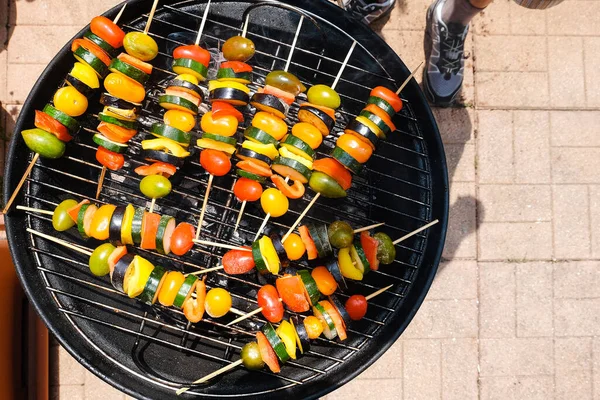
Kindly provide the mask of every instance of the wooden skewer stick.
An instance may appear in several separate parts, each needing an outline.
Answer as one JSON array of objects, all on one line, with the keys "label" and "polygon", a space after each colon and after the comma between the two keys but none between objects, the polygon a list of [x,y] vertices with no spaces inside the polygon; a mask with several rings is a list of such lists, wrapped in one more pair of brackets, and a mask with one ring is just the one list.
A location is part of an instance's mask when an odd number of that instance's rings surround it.
[{"label": "wooden skewer stick", "polygon": [[6,214],[10,208],[21,188],[30,174],[39,157],[39,153],[35,153],[23,176],[15,189],[12,194],[2,211],[3,214]]},{"label": "wooden skewer stick", "polygon": [[301,221],[306,214],[318,199],[320,197],[320,193],[316,193],[316,194],[308,205],[303,212],[302,212],[294,223],[286,233],[283,237],[281,241],[282,241],[282,244],[294,230]]},{"label": "wooden skewer stick", "polygon": [[149,208],[149,213],[153,213],[154,207],[155,207],[156,199],[157,198],[152,198],[150,207]]},{"label": "wooden skewer stick", "polygon": [[373,293],[365,297],[367,301],[368,301],[386,291],[392,287],[394,285],[392,284]]},{"label": "wooden skewer stick", "polygon": [[254,239],[253,242],[257,240],[264,229],[267,223],[270,218],[271,214],[269,213],[267,213],[261,225],[258,230]]},{"label": "wooden skewer stick", "polygon": [[117,24],[123,13],[127,5],[127,3],[124,3],[123,7],[121,9],[115,18],[114,17],[113,23],[116,24]]},{"label": "wooden skewer stick", "polygon": [[437,219],[413,231],[394,241],[393,244],[396,245],[401,242],[405,240],[434,225],[438,223],[440,221]]},{"label": "wooden skewer stick", "polygon": [[54,237],[32,229],[27,227],[26,231],[33,234],[54,242],[71,249],[79,252],[88,256],[92,256],[92,252],[76,245],[70,243],[61,239]]},{"label": "wooden skewer stick", "polygon": [[54,212],[49,210],[37,209],[35,208],[18,205],[17,207],[16,205],[16,209],[26,211],[35,212],[41,214],[49,215],[53,215]]},{"label": "wooden skewer stick", "polygon": [[249,12],[246,16],[246,18],[243,27],[241,35],[241,37],[246,37],[249,23],[249,14],[250,14]]},{"label": "wooden skewer stick", "polygon": [[213,268],[204,269],[190,273],[186,274],[186,276],[189,275],[200,275],[215,271],[223,269],[224,268],[221,264],[221,266],[211,267]]},{"label": "wooden skewer stick", "polygon": [[235,225],[234,232],[236,232],[240,222],[243,215],[244,211],[247,201],[245,200],[244,200],[239,211],[237,219]]},{"label": "wooden skewer stick", "polygon": [[204,216],[208,201],[210,191],[213,181],[214,176],[210,173],[205,194],[201,211],[197,228],[196,233],[196,241],[199,237],[200,233],[202,226]]},{"label": "wooden skewer stick", "polygon": [[357,229],[352,232],[356,233],[354,234],[370,230],[386,224],[383,222],[381,223],[379,223],[363,227]]},{"label": "wooden skewer stick", "polygon": [[408,76],[396,92],[396,94],[398,94],[399,96],[400,93],[408,83],[414,76],[418,71],[423,64],[425,62],[421,62],[418,67],[414,69],[412,73]]},{"label": "wooden skewer stick", "polygon": [[334,90],[339,81],[346,66],[357,43],[356,41],[353,41],[352,45],[344,60],[340,69],[331,87]]},{"label": "wooden skewer stick", "polygon": [[103,166],[99,177],[96,194],[95,199],[98,199],[102,189],[103,185],[103,183],[107,169],[107,167]]},{"label": "wooden skewer stick", "polygon": [[195,42],[195,45],[198,46],[204,29],[209,9],[211,4],[211,0],[208,0],[208,1],[205,8],[200,26],[198,32]]},{"label": "wooden skewer stick", "polygon": [[159,0],[154,0],[154,2],[147,21],[144,31],[144,34],[147,34],[150,28]]},{"label": "wooden skewer stick", "polygon": [[287,72],[292,59],[295,48],[299,34],[301,30],[302,24],[304,20],[304,16],[302,15],[296,30],[295,34],[288,57],[284,70],[285,71]]},{"label": "wooden skewer stick", "polygon": [[[198,380],[193,382],[194,385],[200,384],[205,382],[213,378],[234,368],[242,364],[242,360],[240,359],[235,361],[220,369]],[[190,389],[190,387],[182,387],[176,391],[176,395],[180,395]]]},{"label": "wooden skewer stick", "polygon": [[214,242],[203,240],[196,239],[192,241],[195,242],[193,243],[199,244],[218,247],[234,250],[238,250],[251,252],[252,250],[248,248],[236,246],[231,245],[222,243]]}]

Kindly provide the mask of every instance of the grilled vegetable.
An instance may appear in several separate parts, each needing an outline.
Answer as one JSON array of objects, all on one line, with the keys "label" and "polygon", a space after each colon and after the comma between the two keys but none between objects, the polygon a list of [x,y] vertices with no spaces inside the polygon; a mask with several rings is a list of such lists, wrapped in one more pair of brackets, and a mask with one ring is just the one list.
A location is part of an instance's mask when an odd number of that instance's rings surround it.
[{"label": "grilled vegetable", "polygon": [[132,236],[132,226],[135,212],[135,208],[131,203],[126,206],[124,217],[123,215],[123,222],[121,228],[121,236],[120,240],[123,245],[132,245],[134,244]]},{"label": "grilled vegetable", "polygon": [[121,241],[121,232],[124,218],[127,208],[124,206],[119,206],[115,208],[115,209],[110,220],[109,229],[109,236],[110,242],[119,246],[124,244]]},{"label": "grilled vegetable", "polygon": [[266,156],[246,148],[242,148],[236,152],[236,157],[241,160],[251,160],[261,165],[265,168],[268,168],[271,164],[271,159]]},{"label": "grilled vegetable", "polygon": [[366,256],[363,248],[359,240],[356,240],[352,246],[350,246],[350,254],[353,261],[355,265],[364,275],[368,273],[370,269],[370,264]]},{"label": "grilled vegetable", "polygon": [[141,239],[140,248],[145,249],[152,250],[156,249],[156,239],[161,216],[155,213],[145,212],[142,220],[141,235]]},{"label": "grilled vegetable", "polygon": [[385,100],[381,98],[374,96],[370,96],[367,101],[367,105],[368,105],[372,104],[376,106],[386,113],[390,118],[394,116],[396,112],[392,106]]},{"label": "grilled vegetable", "polygon": [[171,239],[170,248],[171,252],[179,256],[185,255],[194,245],[193,240],[195,236],[195,230],[193,226],[188,223],[183,222],[178,224],[172,234]]},{"label": "grilled vegetable", "polygon": [[156,238],[156,248],[159,253],[168,255],[170,253],[171,241],[172,236],[176,226],[176,219],[168,215],[162,215],[159,223]]},{"label": "grilled vegetable", "polygon": [[260,111],[257,112],[252,120],[251,124],[255,127],[266,132],[278,141],[282,139],[288,131],[288,127],[284,120],[266,112]]},{"label": "grilled vegetable", "polygon": [[156,199],[164,197],[170,193],[172,188],[171,182],[165,177],[161,175],[150,175],[144,177],[140,182],[140,191],[146,196],[153,199],[157,198]]},{"label": "grilled vegetable", "polygon": [[106,41],[99,36],[95,34],[90,30],[89,30],[84,33],[83,38],[95,44],[108,54],[109,56],[114,57],[117,55],[118,50],[111,45]]},{"label": "grilled vegetable", "polygon": [[323,325],[321,322],[321,320],[316,317],[311,315],[305,318],[302,325],[307,333],[309,339],[315,339],[319,337],[323,332]]},{"label": "grilled vegetable", "polygon": [[273,174],[270,168],[264,166],[260,164],[254,160],[245,160],[237,163],[236,166],[243,170],[259,176],[265,177],[269,177]]},{"label": "grilled vegetable", "polygon": [[77,205],[77,201],[72,199],[66,199],[61,202],[55,209],[52,215],[52,225],[55,230],[60,232],[65,231],[76,225],[76,221],[69,215],[68,211]]},{"label": "grilled vegetable", "polygon": [[[331,154],[331,156],[341,164],[347,169],[355,174],[359,174],[362,169],[362,164],[360,163],[343,149],[337,146],[336,146]],[[349,135],[342,135],[345,136],[351,136]]]},{"label": "grilled vegetable", "polygon": [[298,119],[302,122],[308,123],[316,127],[320,132],[323,136],[327,136],[331,131],[335,124],[335,120],[329,115],[324,111],[318,108],[308,104],[304,102],[301,106],[298,112]]},{"label": "grilled vegetable", "polygon": [[316,282],[313,278],[308,270],[299,270],[297,274],[301,279],[304,286],[306,299],[307,298],[312,306],[319,301],[320,296],[320,292]]},{"label": "grilled vegetable", "polygon": [[317,287],[319,292],[326,296],[328,296],[334,293],[338,286],[336,281],[333,275],[323,266],[319,266],[314,268],[311,275]]},{"label": "grilled vegetable", "polygon": [[191,113],[195,115],[198,113],[198,106],[191,101],[183,97],[165,94],[159,97],[159,105],[164,108],[168,110],[178,110]]},{"label": "grilled vegetable", "polygon": [[378,270],[379,260],[377,256],[379,243],[377,239],[371,237],[368,232],[361,232],[360,237],[360,242],[363,248],[366,257],[369,263],[371,270]]},{"label": "grilled vegetable", "polygon": [[249,126],[244,132],[244,137],[252,141],[257,143],[278,145],[280,143],[275,138],[268,133],[254,126]]},{"label": "grilled vegetable", "polygon": [[210,96],[210,102],[224,102],[228,103],[232,105],[241,107],[247,105],[249,101],[249,97],[247,93],[241,89],[228,87],[223,87],[221,88],[216,88],[209,92]]},{"label": "grilled vegetable", "polygon": [[289,202],[287,198],[278,190],[273,188],[267,188],[261,196],[261,205],[264,212],[269,214],[273,217],[277,218],[285,214],[289,207]]},{"label": "grilled vegetable", "polygon": [[279,363],[277,359],[277,355],[274,350],[264,333],[259,331],[256,334],[257,341],[261,357],[264,362],[269,368],[273,373],[280,373],[280,368]]},{"label": "grilled vegetable", "polygon": [[190,298],[192,294],[195,289],[198,279],[195,275],[187,275],[183,283],[180,287],[176,295],[174,300],[173,305],[178,308],[182,308],[184,303]]},{"label": "grilled vegetable", "polygon": [[[311,146],[305,142],[301,139],[293,135],[286,135],[286,136],[280,146],[287,148],[286,149],[296,155],[304,158],[311,162],[312,162],[315,153]],[[320,138],[320,132],[319,135]]]},{"label": "grilled vegetable", "polygon": [[307,331],[304,325],[300,319],[296,316],[292,316],[290,319],[290,322],[295,331],[296,341],[298,348],[302,355],[310,350],[310,339]]},{"label": "grilled vegetable", "polygon": [[94,238],[100,240],[107,240],[109,237],[109,232],[110,222],[113,214],[116,208],[116,206],[108,204],[103,205],[94,213],[90,228],[89,235]]},{"label": "grilled vegetable", "polygon": [[147,150],[167,150],[171,154],[176,157],[181,158],[185,158],[189,156],[190,152],[185,150],[183,147],[176,142],[166,138],[157,138],[153,139],[146,139],[141,142],[142,149]]},{"label": "grilled vegetable", "polygon": [[241,36],[233,36],[224,43],[222,48],[223,56],[226,60],[231,61],[238,61],[245,62],[252,58],[255,52],[255,46],[253,42],[249,39]]},{"label": "grilled vegetable", "polygon": [[186,300],[183,305],[183,313],[187,320],[193,323],[196,323],[202,320],[206,307],[206,286],[203,280],[198,280],[196,284],[195,291],[196,297],[195,299],[191,297]]},{"label": "grilled vegetable", "polygon": [[206,149],[201,152],[200,157],[200,163],[205,170],[211,174],[215,176],[223,176],[227,174],[230,170],[232,165],[230,160],[225,153],[217,150],[210,149]]},{"label": "grilled vegetable", "polygon": [[60,158],[64,153],[66,147],[64,142],[60,141],[55,135],[38,128],[21,131],[21,134],[28,148],[34,152],[38,153],[43,157],[53,159]]},{"label": "grilled vegetable", "polygon": [[304,184],[308,183],[312,172],[306,165],[296,159],[293,159],[285,157],[277,157],[273,163],[272,169],[276,172],[282,176],[287,177],[295,181],[298,181]]},{"label": "grilled vegetable", "polygon": [[122,143],[114,142],[99,133],[98,133],[93,136],[93,141],[100,146],[110,151],[117,153],[123,153],[128,149],[128,145]]},{"label": "grilled vegetable", "polygon": [[232,302],[231,296],[229,292],[222,288],[214,288],[207,292],[205,303],[205,307],[206,311],[211,317],[215,318],[219,318],[223,316],[228,313],[231,308]]},{"label": "grilled vegetable", "polygon": [[362,271],[357,268],[353,263],[352,259],[350,255],[350,248],[343,248],[338,251],[338,262],[341,273],[344,277],[353,280],[357,280],[359,281],[363,279],[363,275]]},{"label": "grilled vegetable", "polygon": [[257,342],[250,342],[243,346],[240,352],[240,357],[243,363],[244,367],[250,370],[257,370],[262,369],[265,365],[260,353],[260,348]]},{"label": "grilled vegetable", "polygon": [[275,287],[271,285],[264,285],[258,290],[257,297],[258,304],[262,309],[261,313],[270,323],[278,323],[282,320],[284,313],[284,308],[282,303],[279,299],[279,294]]},{"label": "grilled vegetable", "polygon": [[143,302],[149,305],[153,305],[157,300],[161,289],[165,279],[167,275],[166,270],[162,267],[157,265],[152,271],[140,296],[139,299]]},{"label": "grilled vegetable", "polygon": [[89,266],[90,270],[94,275],[99,276],[104,276],[108,274],[110,270],[109,269],[108,260],[110,256],[115,249],[113,245],[109,243],[104,243],[96,248],[92,253],[89,259]]},{"label": "grilled vegetable", "polygon": [[[259,182],[257,182],[257,179],[250,179],[243,176],[236,181],[233,189],[234,193],[238,200],[243,201],[248,201],[252,202],[260,199],[263,192],[263,189]],[[255,177],[261,178],[259,175]],[[245,173],[247,171],[240,171]]]},{"label": "grilled vegetable", "polygon": [[102,165],[106,167],[111,170],[116,171],[123,167],[125,160],[123,155],[109,150],[102,146],[99,146],[96,153],[96,160]]},{"label": "grilled vegetable", "polygon": [[307,226],[303,225],[298,228],[300,235],[302,241],[305,246],[308,260],[312,260],[318,258],[318,253],[314,241],[311,237]]},{"label": "grilled vegetable", "polygon": [[351,320],[350,316],[345,307],[343,303],[334,295],[330,295],[328,298],[330,304],[334,307],[336,311],[339,315],[341,317],[344,329],[350,324]]},{"label": "grilled vegetable", "polygon": [[232,116],[228,116],[219,118],[213,118],[212,112],[207,112],[202,116],[201,121],[201,129],[205,132],[211,133],[223,136],[233,136],[237,130],[238,122],[236,118]]},{"label": "grilled vegetable", "polygon": [[134,103],[141,103],[145,97],[145,89],[140,83],[122,74],[114,72],[105,77],[104,84],[105,89],[112,95],[126,101]]},{"label": "grilled vegetable", "polygon": [[280,339],[271,323],[267,322],[261,330],[264,335],[268,341],[280,361],[284,363],[288,361],[290,357],[285,345]]},{"label": "grilled vegetable", "polygon": [[158,54],[158,46],[155,40],[150,36],[142,32],[128,32],[123,39],[123,46],[128,54],[142,61],[152,61]]},{"label": "grilled vegetable", "polygon": [[286,115],[288,111],[289,107],[285,102],[276,96],[272,94],[262,93],[255,93],[252,97],[250,101],[251,105],[258,110],[272,114],[277,117],[283,119]]},{"label": "grilled vegetable", "polygon": [[133,260],[133,262],[128,269],[124,280],[123,289],[130,298],[134,298],[142,294],[151,274],[154,269],[154,265],[147,260],[141,257],[136,255]]},{"label": "grilled vegetable", "polygon": [[294,328],[292,324],[285,320],[284,319],[276,330],[277,334],[281,340],[285,344],[286,351],[291,358],[296,360],[296,333]]},{"label": "grilled vegetable", "polygon": [[143,165],[135,169],[134,172],[139,175],[143,176],[147,176],[160,174],[166,177],[169,177],[173,175],[177,172],[177,168],[171,164],[160,162],[155,162],[150,165]]},{"label": "grilled vegetable", "polygon": [[332,318],[323,306],[323,301],[313,306],[313,314],[321,323],[323,331],[323,335],[330,340],[334,339],[337,335],[336,326]]},{"label": "grilled vegetable", "polygon": [[130,254],[124,254],[116,263],[113,270],[111,274],[111,284],[119,291],[126,293],[125,282],[125,278],[130,267],[134,260],[134,256]]},{"label": "grilled vegetable", "polygon": [[334,306],[327,300],[324,300],[319,303],[325,311],[325,313],[322,310],[321,312],[326,320],[325,315],[328,314],[334,322],[335,330],[340,340],[345,340],[347,337],[346,331],[343,320],[341,316]]},{"label": "grilled vegetable", "polygon": [[351,245],[353,241],[354,235],[353,229],[347,222],[338,220],[330,224],[327,230],[328,238],[332,246],[339,249],[347,247]]},{"label": "grilled vegetable", "polygon": [[274,275],[278,275],[281,265],[279,257],[271,239],[265,235],[258,240],[260,253],[268,271]]},{"label": "grilled vegetable", "polygon": [[230,250],[222,257],[222,264],[226,273],[232,275],[240,274],[244,274],[249,272],[254,269],[255,263],[251,252],[247,251],[239,250]]},{"label": "grilled vegetable", "polygon": [[177,271],[169,271],[167,275],[159,292],[158,301],[163,305],[167,307],[172,306],[179,291],[185,280],[185,276],[181,272]]},{"label": "grilled vegetable", "polygon": [[76,62],[68,75],[75,78],[86,86],[91,89],[99,89],[100,85],[98,77],[94,69],[86,63]]},{"label": "grilled vegetable", "polygon": [[310,176],[309,185],[315,192],[319,193],[323,196],[329,198],[342,198],[347,196],[346,192],[339,184],[335,179],[328,175],[322,172],[317,171],[313,171]]},{"label": "grilled vegetable", "polygon": [[341,100],[338,94],[330,87],[322,84],[318,84],[313,86],[309,89],[307,93],[307,97],[309,102],[314,104],[335,109],[339,108],[341,104]]},{"label": "grilled vegetable", "polygon": [[308,224],[308,228],[310,235],[314,242],[317,250],[317,252],[320,258],[326,258],[332,254],[333,254],[333,250],[329,241],[328,237],[327,228],[326,224],[319,223],[317,224]]},{"label": "grilled vegetable", "polygon": [[[174,141],[178,143],[183,146],[187,147],[190,143],[191,139],[191,134],[174,126],[157,123],[154,123],[151,128],[150,131],[154,136],[159,137],[163,137]],[[165,119],[167,119],[167,114],[173,112],[190,116],[192,115],[190,113],[177,110],[170,110],[165,113]],[[181,126],[181,123],[170,121],[174,125]],[[168,118],[172,118],[172,113]],[[193,119],[193,115],[191,118]]]},{"label": "grilled vegetable", "polygon": [[392,91],[382,86],[378,86],[371,90],[370,95],[371,97],[375,97],[383,100],[389,104],[393,108],[394,112],[399,112],[402,108],[402,101],[398,95]]},{"label": "grilled vegetable", "polygon": [[382,232],[378,232],[372,237],[378,241],[377,252],[377,258],[382,264],[387,265],[393,263],[395,259],[396,255],[396,250],[392,240],[388,235]]},{"label": "grilled vegetable", "polygon": [[290,260],[294,261],[300,259],[306,250],[306,248],[301,238],[298,234],[290,233],[283,244],[287,256]]},{"label": "grilled vegetable", "polygon": [[47,132],[52,133],[58,139],[63,142],[69,142],[73,138],[68,132],[67,128],[58,121],[49,115],[39,110],[35,110],[35,121],[34,123],[35,127]]},{"label": "grilled vegetable", "polygon": [[93,33],[101,38],[109,44],[114,48],[118,48],[122,46],[125,34],[114,22],[109,19],[103,16],[98,16],[93,18],[90,24],[90,29]]},{"label": "grilled vegetable", "polygon": [[[240,169],[236,169],[236,174],[242,178],[244,178],[255,181],[257,183],[261,184],[266,182],[266,178],[262,176]],[[258,198],[260,198],[260,194],[262,194],[262,185],[261,188]],[[235,187],[234,185],[234,189],[235,191]],[[237,185],[237,180],[236,183]]]},{"label": "grilled vegetable", "polygon": [[138,68],[123,61],[118,58],[114,58],[111,62],[109,66],[109,70],[114,73],[119,73],[133,80],[138,82],[142,85],[146,84],[150,76],[146,73]]},{"label": "grilled vegetable", "polygon": [[365,297],[361,295],[352,295],[346,300],[345,307],[349,315],[350,319],[357,321],[363,318],[366,314],[368,305],[367,301]]},{"label": "grilled vegetable", "polygon": [[306,295],[302,280],[298,275],[294,276],[287,274],[276,280],[276,286],[280,297],[289,309],[294,312],[304,312],[310,310],[310,305]]},{"label": "grilled vegetable", "polygon": [[306,91],[306,87],[302,84],[298,78],[289,72],[280,70],[275,70],[266,75],[265,84],[272,86],[287,92],[291,94],[295,97],[302,92]]},{"label": "grilled vegetable", "polygon": [[71,135],[76,134],[80,127],[80,124],[76,120],[65,113],[57,109],[53,105],[48,104],[44,107],[43,112],[47,114],[51,117],[55,119],[67,128]]}]

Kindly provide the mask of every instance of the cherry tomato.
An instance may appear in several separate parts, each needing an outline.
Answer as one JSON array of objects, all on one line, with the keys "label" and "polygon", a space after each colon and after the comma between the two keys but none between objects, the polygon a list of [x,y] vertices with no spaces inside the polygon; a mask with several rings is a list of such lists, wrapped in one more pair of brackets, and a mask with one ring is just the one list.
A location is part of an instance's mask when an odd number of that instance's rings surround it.
[{"label": "cherry tomato", "polygon": [[170,246],[171,252],[179,256],[185,255],[194,245],[193,241],[195,237],[195,230],[193,226],[189,223],[181,222],[175,229],[171,237],[171,241]]},{"label": "cherry tomato", "polygon": [[306,248],[299,235],[295,233],[291,233],[286,239],[283,244],[286,252],[287,257],[292,261],[300,259],[304,253]]},{"label": "cherry tomato", "polygon": [[111,73],[104,79],[104,87],[110,94],[123,100],[133,103],[140,103],[144,100],[146,93],[144,87],[138,82],[120,73]]},{"label": "cherry tomato", "polygon": [[128,32],[123,41],[123,46],[128,54],[143,61],[152,61],[158,54],[158,46],[155,40],[147,34],[140,32]]},{"label": "cherry tomato", "polygon": [[96,153],[96,160],[102,165],[109,169],[114,171],[118,170],[123,167],[124,163],[124,155],[113,152],[101,146],[99,146]]},{"label": "cherry tomato", "polygon": [[300,122],[295,124],[292,128],[292,135],[297,137],[307,143],[312,149],[316,149],[322,144],[323,136],[319,130],[313,125],[309,123],[305,122]]},{"label": "cherry tomato", "polygon": [[203,115],[201,119],[201,128],[204,132],[216,134],[229,137],[235,135],[237,130],[238,124],[237,118],[231,115],[227,115],[220,118],[213,118],[213,114],[212,111]]},{"label": "cherry tomato", "polygon": [[223,316],[228,313],[231,308],[232,304],[232,299],[230,293],[226,290],[222,288],[214,288],[207,292],[205,301],[205,305],[206,311],[211,317],[215,318],[219,318]]},{"label": "cherry tomato", "polygon": [[295,97],[300,93],[306,91],[306,88],[296,76],[286,71],[276,70],[277,71],[272,71],[266,76],[265,80],[265,84],[272,86],[290,93]]},{"label": "cherry tomato", "polygon": [[305,318],[303,322],[309,338],[311,339],[315,339],[319,337],[323,331],[323,327],[320,320],[316,317],[311,315]]},{"label": "cherry tomato", "polygon": [[235,250],[230,250],[223,256],[222,260],[222,264],[226,273],[232,275],[239,274],[243,274],[248,272],[252,270],[255,266],[254,260],[251,251]]},{"label": "cherry tomato", "polygon": [[361,295],[353,295],[349,297],[345,304],[345,307],[351,319],[357,321],[363,318],[366,314],[368,305],[367,301],[365,297]]},{"label": "cherry tomato", "polygon": [[366,163],[372,154],[373,150],[368,144],[352,135],[344,134],[338,138],[336,145],[353,157],[357,161],[362,164]]},{"label": "cherry tomato", "polygon": [[255,46],[253,42],[249,39],[241,36],[235,36],[228,39],[223,45],[222,50],[224,58],[230,61],[240,61],[245,62],[252,58],[255,52]]},{"label": "cherry tomato", "polygon": [[193,114],[179,110],[174,109],[166,111],[163,117],[165,124],[185,132],[189,132],[195,127],[196,121]]},{"label": "cherry tomato", "polygon": [[231,163],[230,159],[226,154],[221,151],[210,149],[205,149],[201,151],[200,158],[200,162],[203,168],[211,174],[215,176],[221,176],[226,175],[230,171],[231,167]]},{"label": "cherry tomato", "polygon": [[272,114],[262,111],[256,113],[251,123],[253,126],[266,132],[270,135],[277,140],[281,140],[288,130],[288,127],[284,120],[281,119]]},{"label": "cherry tomato", "polygon": [[159,293],[158,300],[163,306],[169,307],[173,305],[176,296],[180,288],[185,280],[185,276],[181,272],[177,271],[169,271],[161,287]]},{"label": "cherry tomato", "polygon": [[171,183],[168,178],[161,175],[149,175],[140,180],[140,191],[146,196],[150,198],[161,198],[167,195],[171,192],[172,187]]},{"label": "cherry tomato", "polygon": [[370,92],[370,96],[381,98],[387,102],[393,107],[396,112],[399,112],[402,108],[402,101],[398,95],[392,91],[382,86],[378,86]]},{"label": "cherry tomato", "polygon": [[335,279],[331,273],[324,266],[320,266],[313,269],[311,275],[315,281],[319,290],[323,295],[328,296],[332,294],[336,291],[338,285]]},{"label": "cherry tomato", "polygon": [[84,114],[88,106],[88,102],[87,98],[72,86],[66,86],[57,90],[53,98],[53,101],[56,108],[61,111],[72,117],[76,117]]},{"label": "cherry tomato", "polygon": [[210,60],[210,54],[208,51],[197,45],[184,45],[176,48],[173,53],[173,57],[176,59],[183,58],[191,59],[196,61],[208,67]]},{"label": "cherry tomato", "polygon": [[103,39],[110,44],[113,48],[117,49],[123,45],[123,40],[125,36],[125,32],[109,19],[103,16],[98,16],[93,18],[90,24],[90,28],[92,32]]},{"label": "cherry tomato", "polygon": [[263,194],[263,189],[260,183],[254,180],[244,177],[240,177],[236,182],[234,186],[234,193],[238,200],[243,201],[248,201],[252,202],[256,201],[261,198],[262,192]]},{"label": "cherry tomato", "polygon": [[330,87],[322,84],[318,84],[313,86],[308,90],[307,95],[308,101],[311,103],[335,109],[341,106],[341,100],[337,92]]},{"label": "cherry tomato", "polygon": [[286,196],[284,196],[282,192],[276,189],[272,188],[268,188],[262,193],[260,201],[264,212],[269,214],[273,217],[279,217],[285,214],[289,207],[289,201]]},{"label": "cherry tomato", "polygon": [[279,295],[276,289],[273,285],[267,284],[260,288],[257,294],[258,305],[262,308],[262,314],[270,323],[278,323],[283,319],[284,311],[283,303],[279,299]]}]

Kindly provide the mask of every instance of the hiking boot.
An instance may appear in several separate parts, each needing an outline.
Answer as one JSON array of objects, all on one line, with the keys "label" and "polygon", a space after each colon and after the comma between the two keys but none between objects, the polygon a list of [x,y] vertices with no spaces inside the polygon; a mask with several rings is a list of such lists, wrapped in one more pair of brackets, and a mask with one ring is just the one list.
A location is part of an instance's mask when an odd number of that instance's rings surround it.
[{"label": "hiking boot", "polygon": [[393,8],[395,4],[395,0],[386,0],[382,2],[375,0],[340,0],[339,2],[341,7],[352,14],[355,18],[360,20],[366,24],[370,24],[388,14]]}]

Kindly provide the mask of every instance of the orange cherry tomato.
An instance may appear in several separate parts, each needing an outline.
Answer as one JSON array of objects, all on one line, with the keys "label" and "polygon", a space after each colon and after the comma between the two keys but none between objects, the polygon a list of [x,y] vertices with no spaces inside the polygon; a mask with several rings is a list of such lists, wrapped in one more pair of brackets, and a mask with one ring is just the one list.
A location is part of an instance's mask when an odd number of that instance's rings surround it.
[{"label": "orange cherry tomato", "polygon": [[222,151],[210,149],[205,149],[201,151],[200,158],[200,163],[205,170],[211,174],[215,176],[222,176],[227,174],[230,170],[232,165],[229,157],[224,153]]},{"label": "orange cherry tomato", "polygon": [[73,139],[72,136],[68,132],[67,128],[49,115],[41,111],[37,110],[35,112],[35,120],[34,124],[36,127],[51,133],[55,135],[58,139],[64,142],[68,142]]},{"label": "orange cherry tomato", "polygon": [[402,101],[398,95],[394,92],[382,86],[377,86],[370,92],[370,96],[378,97],[384,100],[391,105],[396,112],[399,112],[402,108]]},{"label": "orange cherry tomato", "polygon": [[315,339],[319,337],[323,331],[323,327],[320,321],[317,317],[311,315],[305,318],[303,323],[308,335],[309,339]]},{"label": "orange cherry tomato", "polygon": [[201,119],[201,130],[207,133],[211,133],[229,137],[235,135],[238,125],[238,121],[236,117],[229,115],[219,118],[213,118],[213,112],[208,112],[203,115]]},{"label": "orange cherry tomato", "polygon": [[354,158],[360,163],[363,164],[368,161],[372,154],[373,150],[368,144],[352,135],[344,134],[338,138],[336,145],[345,151]]},{"label": "orange cherry tomato", "polygon": [[244,177],[240,177],[236,182],[234,186],[234,195],[241,201],[248,201],[253,202],[259,200],[263,192],[263,189],[260,183],[254,180]]},{"label": "orange cherry tomato", "polygon": [[171,238],[170,251],[176,255],[181,256],[185,255],[194,245],[193,241],[195,237],[195,231],[194,226],[188,223],[183,222],[179,223],[173,232]]},{"label": "orange cherry tomato", "polygon": [[306,251],[306,248],[300,236],[295,233],[291,233],[286,239],[283,244],[286,254],[289,259],[293,261],[300,259]]},{"label": "orange cherry tomato", "polygon": [[145,89],[140,83],[120,73],[111,73],[104,79],[104,87],[110,94],[123,100],[133,103],[141,103],[144,99],[146,94]]},{"label": "orange cherry tomato", "polygon": [[315,281],[319,290],[323,295],[328,296],[332,294],[336,291],[338,285],[333,276],[324,266],[319,266],[312,270],[311,275]]},{"label": "orange cherry tomato", "polygon": [[284,311],[283,303],[279,299],[279,294],[277,290],[274,286],[267,284],[260,288],[257,294],[258,305],[262,308],[262,314],[270,323],[278,323],[283,319]]},{"label": "orange cherry tomato", "polygon": [[208,68],[210,61],[210,53],[203,48],[197,45],[184,45],[176,48],[173,53],[173,57],[176,59],[183,58],[191,59],[196,61],[202,64]]},{"label": "orange cherry tomato", "polygon": [[109,19],[103,16],[98,16],[93,18],[90,24],[90,28],[92,32],[103,39],[110,44],[113,48],[117,49],[123,45],[123,40],[125,36],[125,32]]},{"label": "orange cherry tomato", "polygon": [[125,160],[123,155],[109,150],[99,145],[96,155],[96,160],[102,165],[106,167],[111,170],[116,171],[123,167]]},{"label": "orange cherry tomato", "polygon": [[350,172],[336,160],[332,158],[321,158],[313,162],[313,170],[325,173],[327,175],[335,180],[344,190],[348,190],[351,186],[352,180],[352,176]]},{"label": "orange cherry tomato", "polygon": [[359,295],[353,295],[348,298],[345,304],[346,311],[347,311],[351,319],[355,321],[362,319],[366,315],[368,304],[365,296]]},{"label": "orange cherry tomato", "polygon": [[316,149],[322,144],[323,136],[319,130],[313,125],[309,123],[305,122],[297,122],[292,128],[292,135],[297,137],[307,143],[312,149]]},{"label": "orange cherry tomato", "polygon": [[214,119],[219,119],[225,116],[232,116],[236,118],[239,123],[244,122],[244,117],[242,113],[230,104],[223,101],[212,101],[212,115]]}]

